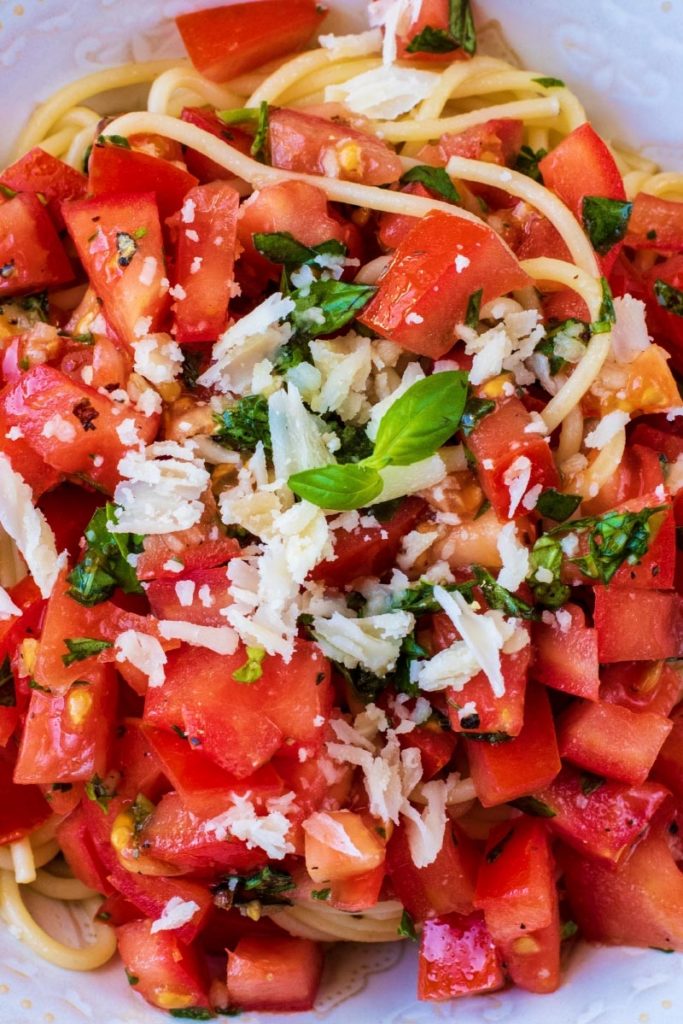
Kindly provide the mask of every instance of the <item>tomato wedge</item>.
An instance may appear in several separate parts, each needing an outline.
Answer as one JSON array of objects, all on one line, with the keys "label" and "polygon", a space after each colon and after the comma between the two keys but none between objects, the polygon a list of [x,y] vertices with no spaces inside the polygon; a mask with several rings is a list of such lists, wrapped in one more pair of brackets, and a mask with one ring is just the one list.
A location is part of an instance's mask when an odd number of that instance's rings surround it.
[{"label": "tomato wedge", "polygon": [[320,945],[309,940],[284,936],[275,938],[242,937],[233,951],[228,951],[227,984],[229,1001],[245,1010],[302,1011],[311,1010],[319,986],[323,965],[323,954]]},{"label": "tomato wedge", "polygon": [[476,912],[466,916],[453,913],[425,921],[420,942],[418,969],[418,997],[423,1000],[443,1001],[471,994],[495,991],[503,987],[504,979],[500,955],[487,928],[483,915]]},{"label": "tomato wedge", "polygon": [[151,931],[153,921],[145,919],[124,924],[116,930],[119,951],[133,990],[138,992],[152,1005],[168,1011],[197,1011],[197,1017],[201,1009],[210,1012],[207,972],[196,951],[177,937],[174,931]]},{"label": "tomato wedge", "polygon": [[116,145],[95,145],[90,156],[88,185],[91,195],[98,196],[107,194],[154,193],[162,223],[180,209],[185,196],[198,182],[194,176],[170,161]]},{"label": "tomato wedge", "polygon": [[24,294],[68,283],[74,276],[70,262],[49,214],[36,196],[30,193],[20,193],[0,206],[0,297]]},{"label": "tomato wedge", "polygon": [[81,199],[87,192],[87,179],[82,173],[37,146],[30,150],[0,174],[0,184],[17,192],[25,192],[43,195],[48,203],[48,209],[58,229],[63,228],[64,224],[60,207],[62,201],[70,199]]},{"label": "tomato wedge", "polygon": [[624,241],[626,246],[638,249],[653,249],[668,254],[683,253],[683,203],[640,192],[635,196],[627,233]]}]

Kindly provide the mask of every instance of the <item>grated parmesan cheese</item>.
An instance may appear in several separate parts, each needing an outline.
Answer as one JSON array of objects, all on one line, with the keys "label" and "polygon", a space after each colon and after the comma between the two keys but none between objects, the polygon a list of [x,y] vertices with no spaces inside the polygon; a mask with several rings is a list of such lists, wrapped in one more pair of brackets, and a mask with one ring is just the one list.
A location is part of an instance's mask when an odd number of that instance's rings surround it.
[{"label": "grated parmesan cheese", "polygon": [[518,537],[516,525],[513,521],[503,526],[499,533],[497,540],[497,548],[501,557],[502,567],[497,578],[497,582],[508,590],[514,593],[526,578],[529,570],[529,552],[525,545],[521,544]]},{"label": "grated parmesan cheese", "polygon": [[6,621],[12,617],[21,615],[21,609],[17,607],[6,590],[0,585],[0,621]]},{"label": "grated parmesan cheese", "polygon": [[237,635],[234,630],[227,626],[204,626],[189,622],[174,620],[159,620],[158,625],[160,635],[165,639],[176,639],[186,642],[192,646],[203,647],[218,654],[227,655],[233,654],[237,650],[238,640]]},{"label": "grated parmesan cheese", "polygon": [[626,364],[630,362],[639,354],[650,346],[651,342],[647,327],[645,316],[645,303],[627,294],[613,299],[616,319],[611,332],[611,353],[617,363]]},{"label": "grated parmesan cheese", "polygon": [[154,636],[130,629],[121,633],[115,641],[116,661],[121,662],[127,661],[148,677],[149,686],[153,688],[162,686],[165,680],[166,655],[158,639]]},{"label": "grated parmesan cheese", "polygon": [[508,518],[512,518],[526,493],[531,478],[531,462],[527,456],[518,456],[510,465],[503,475],[503,481],[509,492],[509,500]]},{"label": "grated parmesan cheese", "polygon": [[394,668],[400,652],[402,640],[413,631],[415,621],[413,615],[402,610],[363,618],[347,618],[335,611],[329,619],[314,617],[312,627],[319,645],[326,656],[350,669],[362,665],[375,674],[383,676]]},{"label": "grated parmesan cheese", "polygon": [[179,602],[182,607],[190,607],[193,602],[196,583],[192,580],[176,581],[175,588],[175,592]]},{"label": "grated parmesan cheese", "polygon": [[67,552],[57,555],[55,536],[42,512],[34,506],[32,491],[21,475],[13,469],[5,453],[0,453],[0,525],[15,543],[43,597],[49,598],[61,569],[66,564]]},{"label": "grated parmesan cheese", "polygon": [[614,410],[603,417],[598,423],[594,429],[585,436],[584,441],[585,447],[593,449],[602,449],[615,437],[618,432],[624,428],[630,419],[629,413],[619,410]]},{"label": "grated parmesan cheese", "polygon": [[168,441],[154,443],[139,450],[127,450],[117,466],[122,479],[115,489],[114,500],[120,506],[117,524],[108,524],[111,533],[131,532],[141,534],[161,534],[187,529],[200,521],[204,506],[200,499],[210,482],[210,477],[203,462],[195,457],[193,446]]},{"label": "grated parmesan cheese", "polygon": [[[231,836],[244,841],[248,849],[261,848],[271,860],[279,860],[294,852],[294,847],[287,837],[290,830],[290,823],[282,809],[282,800],[270,799],[266,804],[267,814],[258,816],[253,803],[246,795],[232,794],[233,806],[215,818],[205,823],[203,828],[206,833],[215,835],[218,840],[223,840]],[[291,805],[294,794],[286,794],[289,799],[283,806]]]},{"label": "grated parmesan cheese", "polygon": [[152,384],[172,383],[181,371],[183,364],[183,354],[179,345],[167,334],[153,334],[133,341],[134,361],[134,371]]},{"label": "grated parmesan cheese", "polygon": [[377,28],[357,34],[342,35],[326,34],[319,36],[319,43],[322,48],[329,51],[333,59],[368,56],[381,51],[382,47],[382,34]]},{"label": "grated parmesan cheese", "polygon": [[149,931],[153,934],[164,931],[177,929],[190,922],[200,908],[198,903],[193,900],[185,901],[178,897],[172,897],[165,905],[160,916],[152,924]]},{"label": "grated parmesan cheese", "polygon": [[437,73],[405,67],[382,66],[362,73],[340,84],[327,86],[325,90],[325,102],[342,102],[348,109],[371,119],[392,120],[408,112],[433,92],[440,78]]}]

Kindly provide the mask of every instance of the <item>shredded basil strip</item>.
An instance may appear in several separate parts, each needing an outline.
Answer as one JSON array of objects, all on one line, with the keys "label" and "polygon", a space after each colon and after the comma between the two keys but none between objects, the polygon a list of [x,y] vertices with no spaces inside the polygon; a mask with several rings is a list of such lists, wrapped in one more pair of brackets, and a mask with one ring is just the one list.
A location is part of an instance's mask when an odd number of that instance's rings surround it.
[{"label": "shredded basil strip", "polygon": [[540,495],[536,505],[536,511],[541,515],[559,522],[563,522],[569,518],[581,503],[583,499],[581,495],[569,494],[563,494],[550,487]]},{"label": "shredded basil strip", "polygon": [[112,647],[112,643],[108,641],[85,637],[79,637],[75,638],[67,638],[63,641],[69,653],[62,656],[63,663],[67,668],[72,664],[96,655],[108,648]]},{"label": "shredded basil strip", "polygon": [[116,506],[110,503],[95,511],[83,534],[87,545],[84,553],[67,578],[70,585],[69,596],[85,606],[91,606],[108,599],[117,586],[127,594],[142,593],[142,588],[137,578],[134,567],[129,562],[129,557],[142,551],[142,537],[134,534],[109,532],[109,525],[117,521]]},{"label": "shredded basil strip", "polygon": [[532,81],[546,88],[565,87],[565,82],[558,78],[550,76],[544,76],[542,77],[537,77],[532,79]]},{"label": "shredded basil strip", "polygon": [[660,279],[656,279],[654,286],[654,291],[658,304],[672,314],[683,318],[683,290],[679,289]]}]

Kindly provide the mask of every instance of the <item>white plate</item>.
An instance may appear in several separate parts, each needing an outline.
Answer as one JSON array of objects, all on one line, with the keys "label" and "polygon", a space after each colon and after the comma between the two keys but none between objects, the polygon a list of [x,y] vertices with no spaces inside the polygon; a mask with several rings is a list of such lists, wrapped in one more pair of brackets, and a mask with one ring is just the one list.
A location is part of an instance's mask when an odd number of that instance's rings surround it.
[{"label": "white plate", "polygon": [[[683,91],[683,0],[482,0],[477,6],[480,21],[490,17],[502,21],[507,39],[526,65],[562,78],[577,91],[598,128],[609,137],[644,151],[669,169],[683,169],[683,138],[680,96]],[[317,1011],[307,1019],[334,1024],[428,1024],[455,1021],[459,1024],[494,1024],[505,1021],[533,1024],[672,1024],[683,1019],[683,958],[651,951],[578,948],[560,990],[551,996],[531,996],[518,990],[441,1005],[419,1004],[415,998],[415,949],[399,943],[380,947],[338,947],[329,956],[326,980]],[[146,60],[180,53],[180,42],[171,17],[194,6],[191,0],[69,0],[0,0],[0,94],[3,98],[0,155],[7,149],[35,102],[47,97],[54,88],[90,71],[132,60]],[[109,1024],[151,1024],[166,1019],[129,991],[120,965],[115,963],[93,975],[66,973],[35,958],[5,930],[0,929],[0,1023],[5,1024],[81,1024],[102,1020]],[[337,0],[332,28],[350,31],[363,26],[364,0]],[[247,1013],[238,1019],[244,1024],[281,1024],[289,1018]]]}]

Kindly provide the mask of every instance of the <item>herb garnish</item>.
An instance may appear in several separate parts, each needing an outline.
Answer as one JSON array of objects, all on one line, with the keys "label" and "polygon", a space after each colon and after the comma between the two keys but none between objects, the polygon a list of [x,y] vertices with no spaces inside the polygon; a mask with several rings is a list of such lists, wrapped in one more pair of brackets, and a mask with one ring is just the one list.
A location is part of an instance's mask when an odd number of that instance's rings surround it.
[{"label": "herb garnish", "polygon": [[449,0],[449,16],[447,29],[428,25],[419,33],[413,37],[406,48],[408,53],[419,53],[423,52],[438,53],[448,53],[460,49],[469,55],[473,55],[476,51],[476,36],[474,23],[468,0]]},{"label": "herb garnish", "polygon": [[633,206],[632,202],[595,196],[584,196],[582,203],[582,217],[584,227],[595,250],[601,255],[605,255],[616,244],[624,238]]},{"label": "herb garnish", "polygon": [[112,643],[109,641],[85,637],[79,637],[77,638],[66,638],[64,642],[69,653],[62,656],[62,662],[67,668],[74,663],[96,655],[108,648],[112,647]]},{"label": "herb garnish", "polygon": [[539,496],[535,509],[541,516],[552,519],[559,523],[568,519],[579,506],[583,499],[582,495],[561,493],[550,487]]},{"label": "herb garnish", "polygon": [[424,185],[427,189],[440,195],[447,201],[457,204],[461,198],[445,168],[428,165],[418,165],[411,168],[403,174],[400,180],[401,184],[419,183]]},{"label": "herb garnish", "polygon": [[654,291],[658,304],[669,312],[676,316],[683,317],[683,290],[677,288],[660,279],[656,279],[654,286]]},{"label": "herb garnish", "polygon": [[219,428],[213,436],[215,441],[240,451],[254,451],[258,443],[262,442],[265,451],[272,452],[272,444],[269,426],[268,405],[267,399],[261,395],[248,395],[239,399],[231,406],[215,417]]},{"label": "herb garnish", "polygon": [[234,906],[243,905],[256,900],[265,905],[289,905],[290,901],[283,894],[296,888],[293,878],[287,871],[274,869],[266,865],[253,873],[243,875],[237,874],[223,876],[218,882],[211,885],[210,890],[214,897],[214,902],[220,909],[229,909]]},{"label": "herb garnish", "polygon": [[404,908],[400,923],[397,929],[397,932],[400,937],[408,939],[417,943],[418,938],[412,916]]},{"label": "herb garnish", "polygon": [[263,674],[262,663],[266,656],[266,652],[264,648],[259,646],[247,646],[246,651],[247,659],[244,665],[232,673],[232,678],[236,681],[243,684],[250,684],[259,680]]},{"label": "herb garnish", "polygon": [[108,599],[117,586],[127,593],[142,593],[142,588],[136,576],[135,570],[128,560],[130,555],[139,553],[142,549],[142,537],[128,533],[111,533],[107,526],[116,522],[116,506],[108,502],[94,513],[84,532],[87,545],[85,552],[67,578],[70,585],[69,596],[83,605],[91,606]]}]

